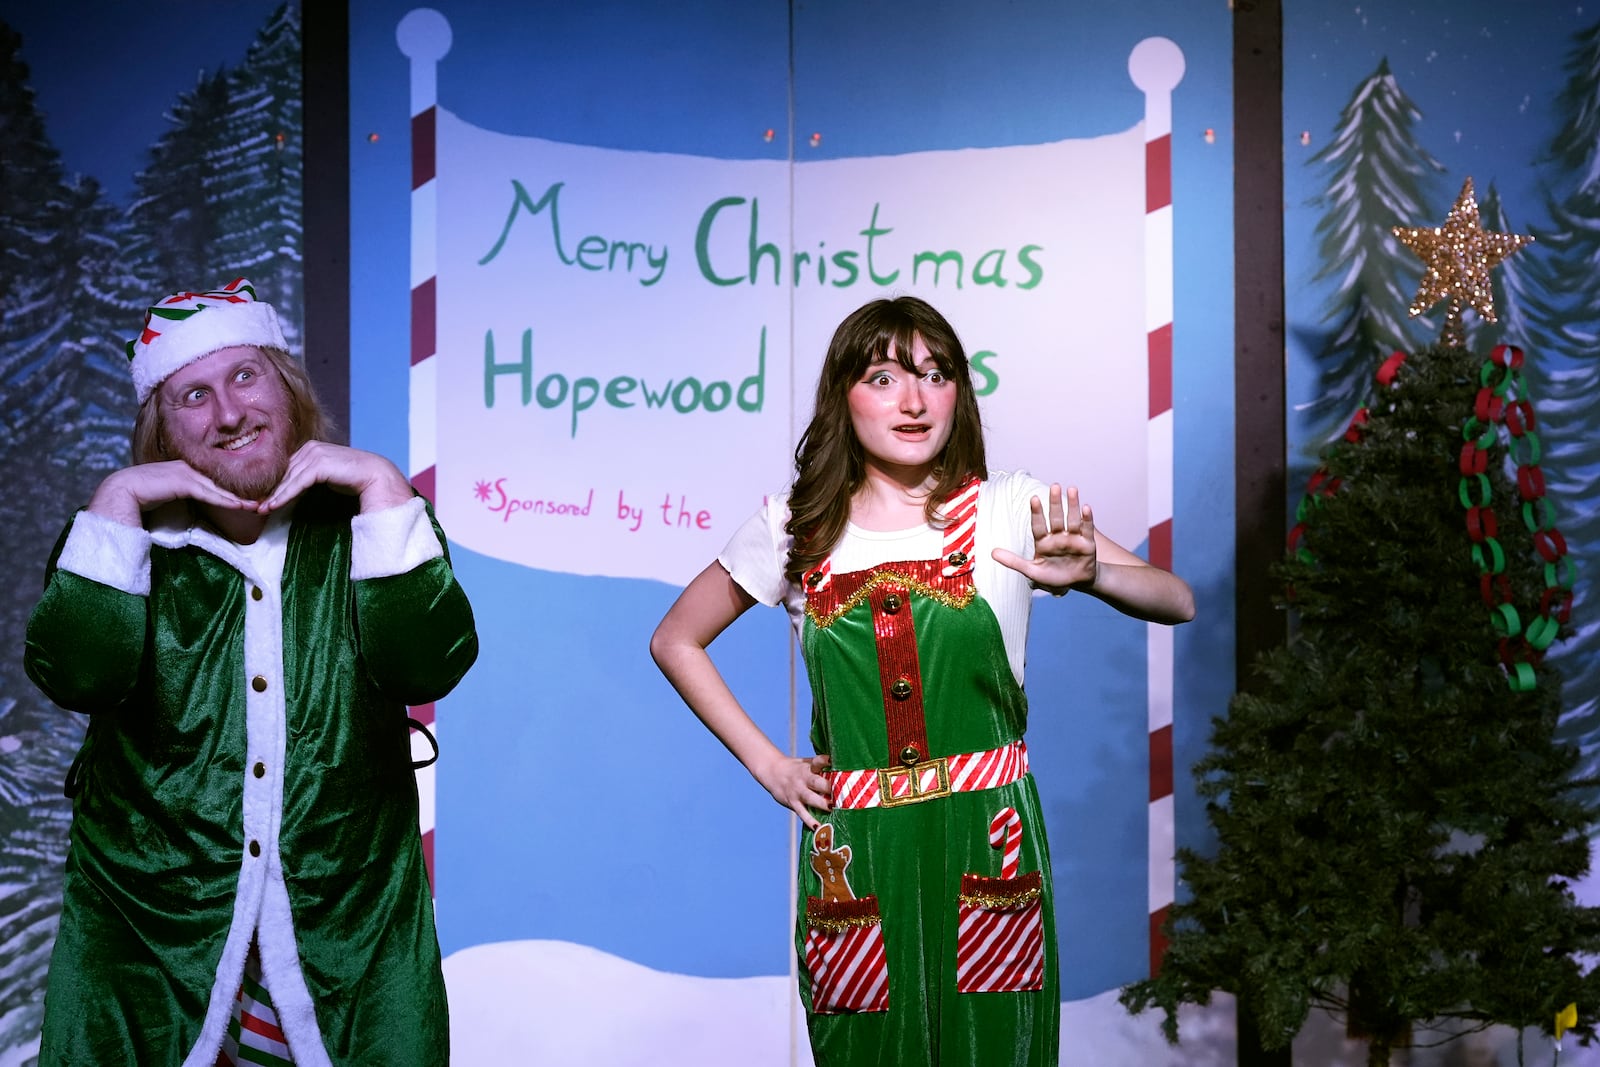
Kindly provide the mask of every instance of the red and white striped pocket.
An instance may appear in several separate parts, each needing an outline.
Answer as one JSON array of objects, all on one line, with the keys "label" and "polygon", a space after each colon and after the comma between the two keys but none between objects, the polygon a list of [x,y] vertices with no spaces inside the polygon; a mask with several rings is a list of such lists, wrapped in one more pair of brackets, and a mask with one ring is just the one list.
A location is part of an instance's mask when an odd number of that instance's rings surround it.
[{"label": "red and white striped pocket", "polygon": [[811,1011],[820,1014],[887,1011],[888,1004],[887,964],[877,897],[868,896],[853,900],[826,900],[816,897],[807,897],[806,914],[805,964],[811,983]]},{"label": "red and white striped pocket", "polygon": [[1044,945],[1039,871],[1013,878],[995,878],[965,873],[958,910],[957,967],[957,992],[962,993],[1027,991],[1042,989],[1044,974]]},{"label": "red and white striped pocket", "polygon": [[958,906],[957,993],[1029,991],[1043,989],[1044,949],[1041,872],[1018,875],[1022,833],[1020,817],[1014,808],[1001,808],[990,824],[990,846],[1002,849],[1001,877],[964,873]]}]

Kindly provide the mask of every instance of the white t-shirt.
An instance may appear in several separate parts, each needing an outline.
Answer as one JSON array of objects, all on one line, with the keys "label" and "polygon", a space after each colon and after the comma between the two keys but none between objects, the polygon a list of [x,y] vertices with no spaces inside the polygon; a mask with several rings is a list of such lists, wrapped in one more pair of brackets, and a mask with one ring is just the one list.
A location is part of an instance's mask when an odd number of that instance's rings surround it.
[{"label": "white t-shirt", "polygon": [[[991,549],[1001,546],[1025,558],[1033,558],[1034,547],[1028,502],[1035,496],[1048,507],[1048,486],[1024,472],[994,472],[980,485],[973,584],[996,616],[1016,683],[1023,683],[1027,635],[1033,588],[1028,578],[992,560]],[[792,539],[783,528],[789,517],[787,492],[774,496],[734,534],[718,559],[737,583],[757,601],[770,606],[785,605],[798,637],[804,617],[805,597],[802,587],[785,579],[783,571]],[[902,531],[870,531],[850,524],[831,554],[833,573],[849,573],[887,562],[932,559],[942,555],[944,531],[924,524]]]}]

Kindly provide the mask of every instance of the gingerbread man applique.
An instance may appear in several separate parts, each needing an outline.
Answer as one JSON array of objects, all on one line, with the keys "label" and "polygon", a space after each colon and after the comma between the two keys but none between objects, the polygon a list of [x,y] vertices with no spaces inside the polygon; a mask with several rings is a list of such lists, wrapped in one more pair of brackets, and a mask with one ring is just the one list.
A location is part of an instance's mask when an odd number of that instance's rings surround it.
[{"label": "gingerbread man applique", "polygon": [[821,900],[826,901],[851,901],[857,899],[846,878],[846,870],[851,860],[851,848],[847,844],[834,849],[834,831],[831,824],[823,823],[818,827],[813,836],[810,864],[819,877],[821,884]]}]

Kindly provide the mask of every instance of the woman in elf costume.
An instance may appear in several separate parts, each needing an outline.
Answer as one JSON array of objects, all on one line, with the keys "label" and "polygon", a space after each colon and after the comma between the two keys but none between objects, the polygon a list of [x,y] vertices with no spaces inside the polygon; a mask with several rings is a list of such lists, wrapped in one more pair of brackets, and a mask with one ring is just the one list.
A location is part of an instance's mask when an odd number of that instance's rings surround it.
[{"label": "woman in elf costume", "polygon": [[[796,947],[816,1064],[1056,1064],[1058,1055],[1059,993],[1051,877],[1042,812],[1023,740],[1028,708],[1021,683],[1032,590],[1083,591],[1141,619],[1177,624],[1194,616],[1190,587],[1099,534],[1075,490],[986,469],[980,419],[963,348],[947,320],[922,300],[877,300],[850,314],[833,335],[817,388],[814,415],[797,449],[795,482],[739,529],[720,557],[686,587],[651,639],[652,656],[689,706],[771,794],[803,820]],[[789,757],[773,744],[742,709],[707,655],[707,645],[756,602],[786,607],[799,635],[814,698],[812,758]]]}]

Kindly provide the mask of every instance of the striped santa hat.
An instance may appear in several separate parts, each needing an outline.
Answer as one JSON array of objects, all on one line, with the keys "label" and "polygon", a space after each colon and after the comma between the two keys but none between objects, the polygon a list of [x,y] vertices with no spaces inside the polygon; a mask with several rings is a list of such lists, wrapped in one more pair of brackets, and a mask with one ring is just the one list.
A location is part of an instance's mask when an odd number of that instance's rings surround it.
[{"label": "striped santa hat", "polygon": [[216,290],[202,292],[184,291],[167,297],[148,309],[140,336],[127,342],[126,351],[139,402],[143,403],[167,377],[186,365],[213,352],[236,345],[288,349],[272,305],[256,301],[254,287],[241,277]]}]

